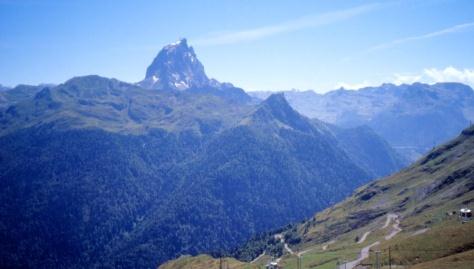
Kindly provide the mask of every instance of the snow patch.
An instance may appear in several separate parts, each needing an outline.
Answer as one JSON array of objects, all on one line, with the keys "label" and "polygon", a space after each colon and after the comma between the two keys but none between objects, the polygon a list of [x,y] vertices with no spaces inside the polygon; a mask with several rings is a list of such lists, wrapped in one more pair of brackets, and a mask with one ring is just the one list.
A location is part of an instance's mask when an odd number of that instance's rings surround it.
[{"label": "snow patch", "polygon": [[182,90],[189,88],[189,86],[186,82],[182,81],[176,81],[178,82],[174,82],[174,85],[177,89]]}]

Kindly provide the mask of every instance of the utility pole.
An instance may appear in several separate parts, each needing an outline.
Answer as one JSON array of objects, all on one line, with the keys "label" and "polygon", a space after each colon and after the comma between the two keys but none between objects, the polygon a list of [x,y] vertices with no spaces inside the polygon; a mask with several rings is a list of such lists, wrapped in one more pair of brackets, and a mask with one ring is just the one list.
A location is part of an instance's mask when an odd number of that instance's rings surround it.
[{"label": "utility pole", "polygon": [[379,260],[380,256],[379,258],[380,254],[380,251],[377,251],[375,252],[376,256],[376,269],[380,269],[380,258]]},{"label": "utility pole", "polygon": [[227,261],[226,259],[222,259],[222,257],[219,257],[219,269],[226,269],[230,266],[228,266]]},{"label": "utility pole", "polygon": [[388,250],[389,258],[389,269],[391,269],[391,250],[390,246]]}]

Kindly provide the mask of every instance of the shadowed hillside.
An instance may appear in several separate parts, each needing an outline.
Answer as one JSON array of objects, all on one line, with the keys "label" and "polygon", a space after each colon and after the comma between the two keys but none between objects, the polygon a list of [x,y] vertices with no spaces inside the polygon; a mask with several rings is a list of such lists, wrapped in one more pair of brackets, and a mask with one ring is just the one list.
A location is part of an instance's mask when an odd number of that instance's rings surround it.
[{"label": "shadowed hillside", "polygon": [[[472,266],[474,243],[474,221],[463,223],[458,216],[459,208],[472,207],[474,200],[474,126],[466,129],[455,139],[436,148],[407,169],[384,179],[378,180],[359,188],[347,199],[317,214],[307,221],[287,227],[273,233],[266,233],[250,241],[242,248],[233,253],[236,257],[249,261],[259,257],[253,264],[263,266],[272,255],[281,256],[278,263],[285,268],[296,268],[297,256],[301,258],[302,268],[334,268],[338,264],[343,268],[352,268],[358,264],[375,264],[375,251],[380,251],[379,257],[382,264],[387,266],[390,264],[398,268],[468,268]],[[272,239],[276,236],[284,237],[287,248]],[[275,251],[274,247],[279,247],[280,251]]]}]

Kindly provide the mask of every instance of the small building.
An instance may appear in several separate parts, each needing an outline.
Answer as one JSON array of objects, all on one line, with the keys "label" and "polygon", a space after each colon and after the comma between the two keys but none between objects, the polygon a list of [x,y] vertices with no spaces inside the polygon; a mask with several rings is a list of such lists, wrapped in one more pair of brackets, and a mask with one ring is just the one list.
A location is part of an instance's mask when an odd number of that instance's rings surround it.
[{"label": "small building", "polygon": [[268,263],[265,267],[267,269],[280,269],[280,267],[279,267],[277,262],[276,261],[272,261]]},{"label": "small building", "polygon": [[463,222],[470,221],[472,218],[472,211],[470,209],[466,208],[461,208],[463,209],[460,209],[459,215],[461,219]]}]

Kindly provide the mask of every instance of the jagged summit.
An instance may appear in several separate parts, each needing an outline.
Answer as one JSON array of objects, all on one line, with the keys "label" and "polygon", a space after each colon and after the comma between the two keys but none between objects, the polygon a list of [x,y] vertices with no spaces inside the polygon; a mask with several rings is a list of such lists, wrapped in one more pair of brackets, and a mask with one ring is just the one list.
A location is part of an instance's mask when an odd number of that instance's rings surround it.
[{"label": "jagged summit", "polygon": [[147,69],[145,79],[138,83],[139,86],[147,89],[168,90],[188,90],[194,93],[199,93],[210,94],[223,97],[229,101],[245,103],[251,101],[251,97],[246,94],[242,89],[236,87],[230,83],[221,83],[217,80],[208,78],[206,74],[203,66],[197,58],[193,48],[187,44],[187,40],[183,38],[174,43],[164,46]]},{"label": "jagged summit", "polygon": [[210,85],[212,81],[206,75],[202,64],[197,58],[193,48],[187,44],[187,40],[184,38],[176,42],[165,46],[158,54],[147,69],[145,79],[139,83],[143,87],[153,89],[172,89],[183,90],[194,87],[202,87]]}]

